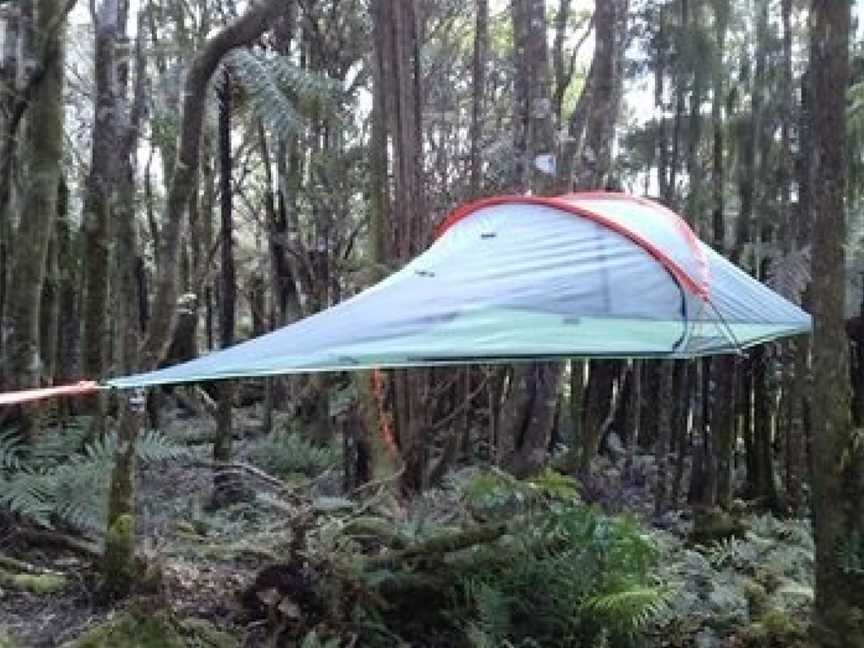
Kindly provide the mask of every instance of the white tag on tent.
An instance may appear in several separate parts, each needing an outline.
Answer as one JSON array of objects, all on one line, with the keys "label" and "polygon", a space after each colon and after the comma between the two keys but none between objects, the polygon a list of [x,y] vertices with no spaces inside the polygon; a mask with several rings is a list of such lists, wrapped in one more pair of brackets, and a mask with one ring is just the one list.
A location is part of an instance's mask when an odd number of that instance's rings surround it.
[{"label": "white tag on tent", "polygon": [[536,169],[545,174],[550,175],[556,175],[556,157],[552,154],[540,154],[535,157],[534,162]]}]

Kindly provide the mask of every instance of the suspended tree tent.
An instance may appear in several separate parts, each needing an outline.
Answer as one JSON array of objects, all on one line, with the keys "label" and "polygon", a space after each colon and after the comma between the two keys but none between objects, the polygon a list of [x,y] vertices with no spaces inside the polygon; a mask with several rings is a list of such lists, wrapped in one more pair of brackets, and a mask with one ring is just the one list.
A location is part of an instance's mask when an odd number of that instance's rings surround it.
[{"label": "suspended tree tent", "polygon": [[577,357],[637,357],[682,358],[733,352],[768,340],[811,331],[811,316],[736,267],[699,240],[679,216],[654,202],[621,194],[583,193],[551,198],[520,196],[497,197],[469,204],[452,213],[440,227],[437,239],[426,251],[396,273],[345,302],[266,335],[192,361],[148,373],[106,381],[108,386],[120,388],[292,373]]}]

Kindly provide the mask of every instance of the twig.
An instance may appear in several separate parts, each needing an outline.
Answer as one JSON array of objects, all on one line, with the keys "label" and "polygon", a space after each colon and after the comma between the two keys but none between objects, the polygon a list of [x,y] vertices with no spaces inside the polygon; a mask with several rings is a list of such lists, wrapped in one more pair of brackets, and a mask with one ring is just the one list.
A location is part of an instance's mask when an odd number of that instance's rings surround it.
[{"label": "twig", "polygon": [[254,466],[241,462],[223,462],[215,461],[199,460],[192,463],[194,466],[199,467],[234,470],[247,473],[259,479],[264,482],[281,490],[289,490],[290,486],[285,482]]},{"label": "twig", "polygon": [[290,484],[274,476],[259,468],[243,462],[222,462],[203,460],[198,460],[193,463],[194,466],[216,469],[223,469],[234,470],[246,473],[257,478],[284,493],[288,494],[292,494],[310,487],[321,481],[333,471],[333,467],[329,468],[317,476],[299,484]]},{"label": "twig", "polygon": [[373,481],[368,482],[357,487],[352,491],[352,495],[358,495],[361,493],[379,486],[387,485],[399,479],[405,471],[405,466],[403,465],[398,471],[386,477]]}]

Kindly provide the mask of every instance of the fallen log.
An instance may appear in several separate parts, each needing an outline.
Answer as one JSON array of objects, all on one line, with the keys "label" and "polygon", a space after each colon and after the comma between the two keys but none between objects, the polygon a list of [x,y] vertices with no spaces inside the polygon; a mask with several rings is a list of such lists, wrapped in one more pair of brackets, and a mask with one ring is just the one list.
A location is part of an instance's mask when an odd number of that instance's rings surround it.
[{"label": "fallen log", "polygon": [[503,523],[478,526],[455,533],[442,534],[404,549],[369,558],[364,562],[364,570],[369,571],[392,567],[402,563],[418,559],[433,559],[481,544],[488,544],[497,540],[507,533],[509,529],[508,525]]}]

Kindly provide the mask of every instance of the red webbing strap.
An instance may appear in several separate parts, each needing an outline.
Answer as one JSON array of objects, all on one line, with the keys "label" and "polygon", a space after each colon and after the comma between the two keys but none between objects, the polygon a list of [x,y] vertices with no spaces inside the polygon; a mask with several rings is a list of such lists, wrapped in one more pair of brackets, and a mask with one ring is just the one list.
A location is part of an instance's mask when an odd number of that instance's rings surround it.
[{"label": "red webbing strap", "polygon": [[0,393],[0,406],[7,406],[16,405],[61,396],[77,396],[94,394],[103,389],[96,381],[81,381],[75,384],[44,388],[38,388],[12,392]]}]

